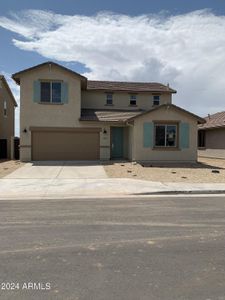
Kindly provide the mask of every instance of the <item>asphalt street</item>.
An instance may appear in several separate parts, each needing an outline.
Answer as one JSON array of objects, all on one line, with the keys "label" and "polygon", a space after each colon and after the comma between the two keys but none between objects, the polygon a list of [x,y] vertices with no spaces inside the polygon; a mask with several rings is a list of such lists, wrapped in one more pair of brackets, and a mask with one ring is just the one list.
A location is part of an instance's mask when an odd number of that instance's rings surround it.
[{"label": "asphalt street", "polygon": [[184,299],[199,300],[225,300],[225,197],[172,197],[116,199],[33,200],[0,201],[0,299],[20,299],[24,300],[29,299],[114,300],[149,300],[153,299],[168,300]]}]

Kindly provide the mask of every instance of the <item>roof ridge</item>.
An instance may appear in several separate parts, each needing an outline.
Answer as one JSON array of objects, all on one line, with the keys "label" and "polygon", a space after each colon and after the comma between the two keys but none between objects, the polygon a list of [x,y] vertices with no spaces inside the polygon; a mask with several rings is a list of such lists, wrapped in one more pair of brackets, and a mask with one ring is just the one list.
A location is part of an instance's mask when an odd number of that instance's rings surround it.
[{"label": "roof ridge", "polygon": [[212,114],[209,113],[205,118],[208,118],[210,114],[210,117],[212,117],[216,115],[223,114],[225,114],[225,111],[219,111],[221,112],[217,112]]},{"label": "roof ridge", "polygon": [[164,86],[166,87],[168,86],[164,84],[159,82],[151,81],[125,81],[109,80],[89,80],[88,78],[88,82],[97,82],[112,83],[125,83],[123,84],[131,83],[140,84],[138,83],[143,84],[159,84]]}]

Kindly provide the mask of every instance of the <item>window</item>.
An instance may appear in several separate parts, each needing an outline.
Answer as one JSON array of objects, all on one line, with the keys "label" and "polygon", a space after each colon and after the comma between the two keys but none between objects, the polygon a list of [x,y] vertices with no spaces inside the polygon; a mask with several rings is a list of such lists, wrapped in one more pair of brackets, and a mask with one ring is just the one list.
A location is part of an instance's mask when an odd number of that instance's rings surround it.
[{"label": "window", "polygon": [[177,125],[171,124],[156,124],[155,127],[155,146],[158,147],[176,147],[177,145]]},{"label": "window", "polygon": [[135,95],[130,95],[130,105],[132,106],[136,106],[136,104],[137,96]]},{"label": "window", "polygon": [[41,82],[41,102],[50,103],[61,103],[61,82],[51,81],[53,82]]},{"label": "window", "polygon": [[153,105],[156,106],[160,104],[160,95],[154,95],[153,98]]},{"label": "window", "polygon": [[3,105],[3,114],[6,118],[7,114],[7,102],[8,101],[4,100]]},{"label": "window", "polygon": [[106,96],[106,105],[113,105],[113,94],[109,93],[107,93]]}]

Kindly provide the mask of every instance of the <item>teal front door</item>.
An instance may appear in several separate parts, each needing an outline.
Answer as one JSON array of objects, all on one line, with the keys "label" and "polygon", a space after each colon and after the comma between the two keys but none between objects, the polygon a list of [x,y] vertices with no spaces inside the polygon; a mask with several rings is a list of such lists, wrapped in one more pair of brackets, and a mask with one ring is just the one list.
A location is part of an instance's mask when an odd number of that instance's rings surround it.
[{"label": "teal front door", "polygon": [[114,159],[119,159],[123,158],[123,127],[112,127],[111,130],[111,158]]}]

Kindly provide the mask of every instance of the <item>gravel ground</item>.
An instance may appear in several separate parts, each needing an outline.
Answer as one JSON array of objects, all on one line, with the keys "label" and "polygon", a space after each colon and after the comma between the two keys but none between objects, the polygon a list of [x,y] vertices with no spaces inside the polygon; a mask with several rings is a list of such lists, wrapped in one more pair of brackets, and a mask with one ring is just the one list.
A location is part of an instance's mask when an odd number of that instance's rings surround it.
[{"label": "gravel ground", "polygon": [[[142,166],[142,165],[129,162],[113,162],[105,163],[104,166],[106,172],[109,177],[114,178],[129,178],[153,181],[168,182],[181,182],[204,183],[225,183],[225,159],[220,159],[206,158],[200,157],[197,164],[188,164],[152,165],[148,165]],[[22,162],[13,160],[0,160],[0,178],[2,178],[24,165]],[[213,173],[212,170],[218,172],[220,173]]]},{"label": "gravel ground", "polygon": [[144,165],[128,162],[111,162],[104,165],[105,170],[108,176],[114,178],[130,178],[153,181],[168,182],[178,182],[201,183],[225,183],[225,160],[221,159],[202,158],[201,156],[196,164],[189,164],[151,165]]},{"label": "gravel ground", "polygon": [[2,178],[11,173],[17,169],[24,165],[25,164],[17,160],[0,160],[0,178]]}]

